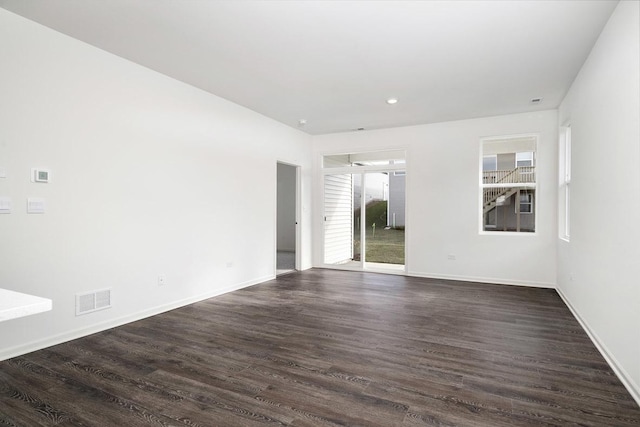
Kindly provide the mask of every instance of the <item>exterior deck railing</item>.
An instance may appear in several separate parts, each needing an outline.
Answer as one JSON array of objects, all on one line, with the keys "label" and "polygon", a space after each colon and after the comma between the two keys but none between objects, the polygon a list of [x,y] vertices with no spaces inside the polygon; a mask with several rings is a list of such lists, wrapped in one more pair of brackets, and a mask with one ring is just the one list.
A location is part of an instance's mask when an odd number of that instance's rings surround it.
[{"label": "exterior deck railing", "polygon": [[532,183],[536,183],[535,166],[521,166],[514,169],[510,170],[483,171],[483,184],[505,184]]},{"label": "exterior deck railing", "polygon": [[[536,183],[535,166],[523,166],[510,170],[483,171],[483,184],[527,184]],[[483,201],[485,208],[500,197],[509,194],[513,194],[513,187],[510,186],[506,187],[492,187],[484,188],[483,195]]]}]

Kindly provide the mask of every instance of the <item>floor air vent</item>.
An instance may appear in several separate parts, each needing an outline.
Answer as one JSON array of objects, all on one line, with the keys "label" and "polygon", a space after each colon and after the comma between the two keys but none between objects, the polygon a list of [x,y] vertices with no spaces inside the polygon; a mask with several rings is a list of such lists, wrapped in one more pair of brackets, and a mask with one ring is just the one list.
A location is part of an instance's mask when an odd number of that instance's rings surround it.
[{"label": "floor air vent", "polygon": [[76,294],[76,316],[93,312],[111,307],[111,289],[104,289],[106,290],[93,291],[88,293]]}]

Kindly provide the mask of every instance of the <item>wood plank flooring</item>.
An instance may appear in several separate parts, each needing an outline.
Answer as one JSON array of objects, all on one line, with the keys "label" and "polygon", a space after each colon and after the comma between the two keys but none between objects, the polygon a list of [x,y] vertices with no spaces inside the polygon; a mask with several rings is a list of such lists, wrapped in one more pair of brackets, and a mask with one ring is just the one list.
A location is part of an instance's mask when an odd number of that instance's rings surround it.
[{"label": "wood plank flooring", "polygon": [[0,363],[0,426],[124,426],[153,425],[176,426],[535,426],[568,425],[595,426],[640,426],[640,410],[554,290],[422,279],[400,276],[315,269],[286,275],[262,284]]}]

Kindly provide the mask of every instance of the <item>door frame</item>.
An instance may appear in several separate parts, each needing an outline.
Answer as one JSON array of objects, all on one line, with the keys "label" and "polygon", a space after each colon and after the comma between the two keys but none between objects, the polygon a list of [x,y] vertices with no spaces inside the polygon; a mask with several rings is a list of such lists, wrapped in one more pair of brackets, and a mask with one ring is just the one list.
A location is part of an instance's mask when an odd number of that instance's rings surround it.
[{"label": "door frame", "polygon": [[295,168],[295,190],[294,192],[295,202],[295,270],[300,272],[302,261],[302,242],[300,229],[302,214],[302,206],[301,202],[302,198],[302,189],[301,180],[302,176],[301,171],[301,166],[297,164],[286,161],[277,160],[275,166],[275,190],[274,195],[275,201],[274,230],[274,261],[273,268],[274,276],[276,276],[277,270],[278,221],[278,192],[277,188],[278,168],[278,164],[280,164]]},{"label": "door frame", "polygon": [[[391,165],[361,166],[353,166],[329,168],[321,168],[322,193],[322,218],[326,218],[324,184],[326,175],[354,174],[358,174],[362,176],[361,206],[364,202],[365,196],[366,173],[404,171],[407,176],[405,183],[405,224],[408,224],[408,218],[406,206],[409,198],[407,189],[408,175],[407,171],[408,163],[404,164]],[[361,250],[362,256],[358,267],[335,264],[328,264],[324,262],[325,241],[324,220],[321,237],[322,245],[322,267],[332,269],[358,271],[383,272],[383,273],[404,275],[408,274],[408,249],[407,240],[408,236],[405,230],[405,259],[404,268],[400,270],[368,267],[366,261],[366,239],[364,238],[365,230],[361,225]],[[361,224],[365,222],[366,209],[363,204],[361,211]]]}]

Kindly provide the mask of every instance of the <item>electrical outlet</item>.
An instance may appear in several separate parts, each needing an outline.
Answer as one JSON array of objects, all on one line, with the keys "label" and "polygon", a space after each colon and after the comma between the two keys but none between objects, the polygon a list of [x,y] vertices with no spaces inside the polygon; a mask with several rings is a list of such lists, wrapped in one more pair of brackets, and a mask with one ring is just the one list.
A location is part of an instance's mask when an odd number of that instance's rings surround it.
[{"label": "electrical outlet", "polygon": [[231,261],[230,261],[226,263],[226,267],[229,268],[233,267],[234,263]]},{"label": "electrical outlet", "polygon": [[158,278],[158,286],[165,286],[167,283],[166,276],[164,275],[159,275]]},{"label": "electrical outlet", "polygon": [[452,254],[449,254],[447,257],[448,260],[456,260],[456,255]]}]

